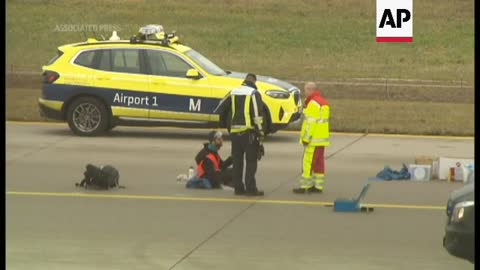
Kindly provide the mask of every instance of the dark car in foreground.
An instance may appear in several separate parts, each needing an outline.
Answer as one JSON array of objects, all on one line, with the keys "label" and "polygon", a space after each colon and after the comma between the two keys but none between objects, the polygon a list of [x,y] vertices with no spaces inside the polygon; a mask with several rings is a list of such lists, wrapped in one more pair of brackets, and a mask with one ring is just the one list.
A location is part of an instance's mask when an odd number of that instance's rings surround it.
[{"label": "dark car in foreground", "polygon": [[467,182],[462,188],[455,190],[449,195],[447,206],[447,220],[444,239],[443,237],[443,246],[451,255],[468,260],[472,263],[475,263],[475,214],[474,191],[474,175],[472,172]]}]

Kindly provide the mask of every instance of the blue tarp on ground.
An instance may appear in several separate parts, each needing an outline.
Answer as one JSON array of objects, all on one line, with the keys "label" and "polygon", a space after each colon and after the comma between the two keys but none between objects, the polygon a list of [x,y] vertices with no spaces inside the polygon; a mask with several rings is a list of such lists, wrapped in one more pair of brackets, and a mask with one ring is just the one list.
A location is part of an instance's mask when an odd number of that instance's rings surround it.
[{"label": "blue tarp on ground", "polygon": [[404,163],[402,167],[399,171],[394,170],[388,166],[385,166],[383,170],[382,170],[377,174],[375,179],[370,179],[373,180],[410,180],[410,174],[406,165]]}]

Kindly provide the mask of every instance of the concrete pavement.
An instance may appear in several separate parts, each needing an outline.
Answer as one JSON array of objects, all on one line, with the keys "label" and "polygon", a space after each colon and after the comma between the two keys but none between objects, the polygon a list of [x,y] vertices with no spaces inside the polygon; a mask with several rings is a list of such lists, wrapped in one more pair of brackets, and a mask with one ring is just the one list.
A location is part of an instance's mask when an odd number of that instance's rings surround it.
[{"label": "concrete pavement", "polygon": [[[7,123],[7,165],[6,171],[7,251],[7,269],[320,269],[474,269],[472,264],[449,255],[441,246],[445,221],[444,207],[448,193],[462,184],[437,181],[423,182],[373,182],[364,202],[375,205],[375,212],[367,214],[339,214],[322,205],[331,203],[337,197],[354,197],[368,180],[386,165],[399,169],[402,163],[413,163],[416,154],[474,158],[473,139],[349,135],[335,134],[328,150],[326,190],[324,194],[300,195],[292,194],[291,190],[297,183],[300,172],[302,149],[295,133],[281,132],[265,140],[266,155],[259,164],[257,178],[258,186],[266,191],[266,197],[258,200],[234,196],[230,190],[190,190],[174,180],[177,174],[186,172],[205,137],[206,130],[159,128],[116,128],[109,137],[85,138],[73,136],[66,125]],[[81,179],[86,163],[115,165],[121,173],[120,182],[128,188],[112,191],[87,191],[75,188],[73,184]],[[221,152],[224,157],[231,151],[228,140]]]}]

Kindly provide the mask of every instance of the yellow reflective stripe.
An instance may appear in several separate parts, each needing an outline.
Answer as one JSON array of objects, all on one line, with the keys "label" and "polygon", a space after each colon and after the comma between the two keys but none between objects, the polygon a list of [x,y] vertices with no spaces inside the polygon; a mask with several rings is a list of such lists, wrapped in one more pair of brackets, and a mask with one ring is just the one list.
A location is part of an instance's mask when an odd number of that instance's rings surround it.
[{"label": "yellow reflective stripe", "polygon": [[314,176],[314,180],[316,185],[321,185],[323,184],[325,180],[324,181],[324,177],[319,178]]},{"label": "yellow reflective stripe", "polygon": [[233,125],[232,124],[231,129],[248,129],[248,127],[244,125]]},{"label": "yellow reflective stripe", "polygon": [[302,140],[305,142],[308,142],[306,143],[310,142],[311,138],[312,137],[308,136],[308,134],[304,136],[303,136]]},{"label": "yellow reflective stripe", "polygon": [[254,117],[254,123],[258,125],[261,125],[263,122],[263,117],[259,116],[260,117]]},{"label": "yellow reflective stripe", "polygon": [[229,120],[233,120],[235,113],[235,95],[232,95],[231,97],[232,107],[231,105],[232,109],[232,119]]},{"label": "yellow reflective stripe", "polygon": [[309,142],[311,137],[310,132],[310,125],[311,124],[307,123],[304,135],[303,136],[303,140],[307,142]]},{"label": "yellow reflective stripe", "polygon": [[244,113],[245,121],[245,125],[248,127],[252,127],[251,121],[250,112],[251,96],[246,96],[245,100]]},{"label": "yellow reflective stripe", "polygon": [[321,119],[316,119],[312,117],[308,118],[310,119],[306,119],[307,123],[311,124],[312,123],[322,124],[323,123],[328,123],[328,119],[320,118]]},{"label": "yellow reflective stripe", "polygon": [[300,187],[303,188],[309,188],[313,186],[314,184],[313,179],[311,178],[302,177],[300,180]]},{"label": "yellow reflective stripe", "polygon": [[323,142],[329,142],[329,139],[327,138],[320,138],[322,139],[318,138],[313,139],[311,141],[312,143]]},{"label": "yellow reflective stripe", "polygon": [[310,117],[306,119],[307,123],[328,123],[329,121],[328,119],[322,118],[318,119],[311,117]]},{"label": "yellow reflective stripe", "polygon": [[254,94],[252,94],[251,97],[253,103],[254,115],[254,122],[257,126],[257,129],[261,131],[262,129],[262,124],[263,120],[262,117],[259,116],[258,108],[256,98]]}]

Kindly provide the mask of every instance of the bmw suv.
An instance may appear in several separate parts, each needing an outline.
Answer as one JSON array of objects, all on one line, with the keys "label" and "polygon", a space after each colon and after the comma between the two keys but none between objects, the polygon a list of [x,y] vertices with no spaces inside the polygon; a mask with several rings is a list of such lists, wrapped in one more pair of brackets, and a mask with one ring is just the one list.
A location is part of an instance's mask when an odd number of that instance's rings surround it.
[{"label": "bmw suv", "polygon": [[[65,45],[58,47],[58,54],[43,67],[43,87],[39,105],[43,116],[67,122],[71,130],[77,135],[90,136],[102,134],[118,125],[160,125],[197,124],[209,126],[221,126],[223,116],[214,112],[217,105],[232,89],[241,85],[246,73],[226,71],[195,50],[180,43],[175,33],[166,34],[161,26],[151,25],[140,29],[139,33],[128,40],[114,39],[101,41],[91,38],[84,42]],[[290,83],[266,76],[257,76],[257,86],[262,96],[266,112],[265,130],[269,133],[285,128],[288,124],[299,119],[301,111],[300,90]]]}]

